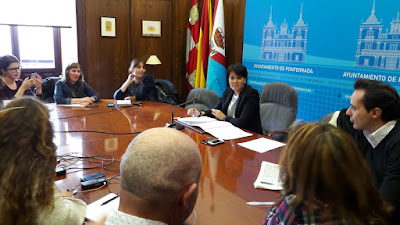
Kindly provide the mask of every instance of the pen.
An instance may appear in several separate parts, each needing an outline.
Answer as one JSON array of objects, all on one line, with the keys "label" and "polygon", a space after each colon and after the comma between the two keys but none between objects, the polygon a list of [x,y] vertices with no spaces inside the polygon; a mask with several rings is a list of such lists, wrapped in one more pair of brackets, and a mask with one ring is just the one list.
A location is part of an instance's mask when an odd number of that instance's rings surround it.
[{"label": "pen", "polygon": [[115,196],[108,200],[104,202],[99,206],[101,206],[105,205],[117,198],[119,197],[119,194]]}]

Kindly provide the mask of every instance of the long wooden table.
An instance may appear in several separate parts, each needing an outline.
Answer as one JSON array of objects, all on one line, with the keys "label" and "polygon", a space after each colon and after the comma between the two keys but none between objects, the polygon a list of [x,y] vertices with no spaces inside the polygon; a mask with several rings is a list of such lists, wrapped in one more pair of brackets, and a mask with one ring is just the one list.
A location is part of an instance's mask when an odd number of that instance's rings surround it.
[{"label": "long wooden table", "polygon": [[[279,159],[280,151],[276,150],[261,154],[239,146],[239,143],[262,137],[256,133],[250,137],[227,141],[223,144],[215,146],[207,146],[198,142],[212,136],[205,134],[200,134],[188,128],[181,130],[198,143],[203,164],[203,169],[200,184],[199,195],[195,208],[197,215],[196,224],[200,225],[221,224],[261,224],[270,207],[258,207],[245,205],[249,201],[274,201],[280,192],[255,189],[253,185],[259,172],[262,160],[277,163]],[[112,100],[100,100],[98,108],[75,108],[58,106],[50,113],[56,134],[55,142],[58,147],[57,151],[58,155],[75,152],[91,155],[108,154],[119,160],[124,153],[129,143],[137,134],[121,135],[85,132],[72,132],[82,130],[93,130],[109,132],[138,132],[155,127],[164,127],[166,123],[170,121],[173,105],[153,102],[143,102],[143,106],[136,106],[128,108],[107,108],[106,104],[115,102]],[[59,188],[70,189],[77,186],[80,191],[80,177],[86,174],[101,171],[108,177],[119,174],[119,171],[109,171],[101,168],[89,170],[67,170],[67,175],[59,178],[55,183]],[[74,196],[83,200],[89,204],[108,194],[109,190],[105,187],[99,190],[83,193],[79,192]],[[110,190],[116,194],[119,190],[119,182],[113,180],[109,186]],[[177,107],[173,116],[186,116],[186,109]],[[119,162],[114,162],[108,169],[119,169]],[[193,213],[185,222],[192,225],[194,217]],[[73,131],[68,133],[61,133],[57,131]],[[84,166],[95,166],[85,163]],[[98,113],[90,115],[85,114]],[[78,117],[67,118],[73,116]]]}]

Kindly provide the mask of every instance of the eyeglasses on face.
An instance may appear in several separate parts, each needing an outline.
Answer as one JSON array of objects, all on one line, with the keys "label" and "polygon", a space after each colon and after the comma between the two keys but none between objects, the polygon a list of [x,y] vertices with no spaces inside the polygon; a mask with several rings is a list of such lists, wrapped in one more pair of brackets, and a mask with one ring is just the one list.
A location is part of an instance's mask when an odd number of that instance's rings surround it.
[{"label": "eyeglasses on face", "polygon": [[15,73],[15,71],[16,73],[18,69],[20,72],[22,67],[20,65],[19,67],[9,68],[5,70],[7,70]]}]

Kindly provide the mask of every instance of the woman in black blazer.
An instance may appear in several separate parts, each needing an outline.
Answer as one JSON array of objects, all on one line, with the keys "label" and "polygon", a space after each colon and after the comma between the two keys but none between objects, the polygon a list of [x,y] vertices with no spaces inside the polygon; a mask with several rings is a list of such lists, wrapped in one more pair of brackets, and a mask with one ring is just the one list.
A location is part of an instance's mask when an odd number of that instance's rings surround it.
[{"label": "woman in black blazer", "polygon": [[259,92],[246,83],[248,74],[246,68],[241,64],[232,64],[227,69],[226,73],[228,78],[229,84],[218,104],[213,109],[205,111],[199,111],[194,108],[188,110],[189,115],[201,116],[203,115],[217,118],[219,120],[227,121],[240,128],[249,130],[257,133],[262,134],[261,121],[260,122]]}]

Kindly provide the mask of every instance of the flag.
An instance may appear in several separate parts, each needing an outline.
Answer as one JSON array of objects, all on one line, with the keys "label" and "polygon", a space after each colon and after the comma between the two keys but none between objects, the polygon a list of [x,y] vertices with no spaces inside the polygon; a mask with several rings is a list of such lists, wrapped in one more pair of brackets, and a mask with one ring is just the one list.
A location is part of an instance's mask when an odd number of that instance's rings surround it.
[{"label": "flag", "polygon": [[192,0],[191,8],[189,18],[187,30],[186,47],[186,72],[187,86],[189,90],[193,89],[195,87],[196,77],[197,56],[198,52],[197,47],[199,40],[199,16],[197,0]]},{"label": "flag", "polygon": [[207,78],[206,82],[207,88],[217,92],[220,97],[221,97],[227,86],[226,81],[225,56],[225,36],[224,19],[224,15],[223,0],[215,0],[214,16],[213,21],[213,26],[210,43],[210,50],[208,66]]},{"label": "flag", "polygon": [[207,70],[209,50],[210,31],[212,30],[211,5],[211,0],[204,0],[203,5],[201,21],[200,27],[200,31],[198,47],[197,65],[196,70],[196,77],[195,88],[204,88],[206,85]]}]

